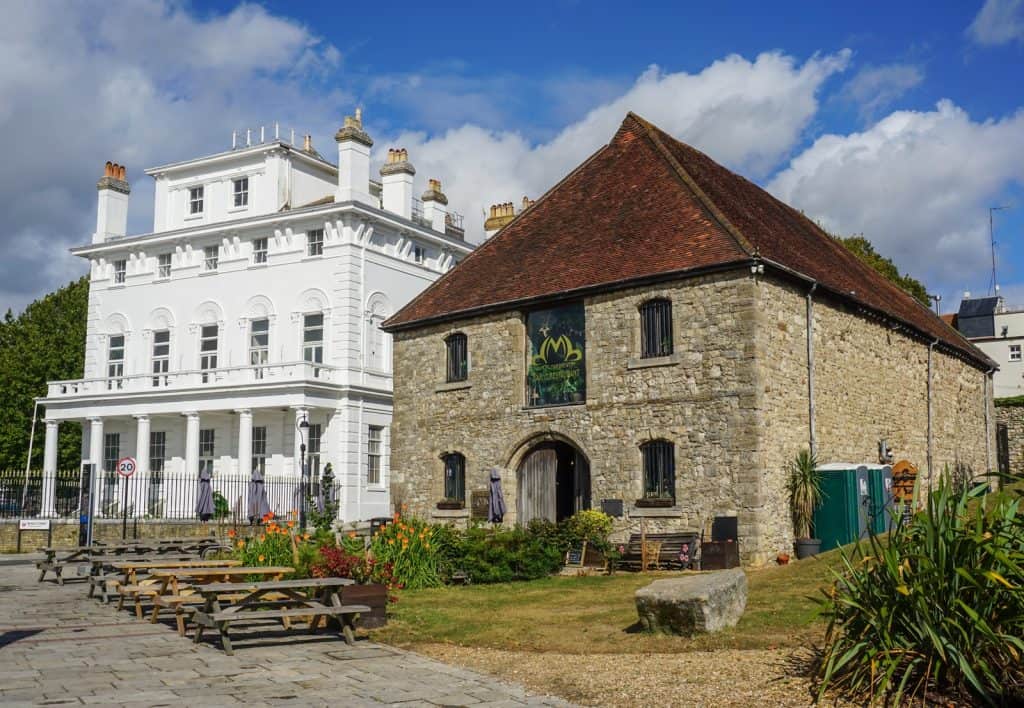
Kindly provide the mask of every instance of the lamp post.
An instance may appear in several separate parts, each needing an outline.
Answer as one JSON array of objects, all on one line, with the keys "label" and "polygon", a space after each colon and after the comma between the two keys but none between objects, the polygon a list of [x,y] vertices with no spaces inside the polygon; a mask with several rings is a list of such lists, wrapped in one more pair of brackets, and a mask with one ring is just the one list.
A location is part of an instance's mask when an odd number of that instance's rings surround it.
[{"label": "lamp post", "polygon": [[303,412],[302,418],[297,424],[298,431],[301,437],[300,448],[300,505],[299,509],[300,513],[299,524],[303,532],[306,528],[307,517],[308,477],[308,470],[305,462],[306,444],[308,438],[309,424],[307,414]]}]

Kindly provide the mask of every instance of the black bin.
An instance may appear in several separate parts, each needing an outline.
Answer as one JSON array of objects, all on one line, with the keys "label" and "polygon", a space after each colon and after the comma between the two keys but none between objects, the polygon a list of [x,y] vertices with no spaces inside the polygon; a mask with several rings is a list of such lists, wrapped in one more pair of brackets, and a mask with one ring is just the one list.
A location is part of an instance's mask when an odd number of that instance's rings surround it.
[{"label": "black bin", "polygon": [[392,523],[392,517],[375,517],[370,519],[370,537],[375,536],[378,531],[388,524]]}]

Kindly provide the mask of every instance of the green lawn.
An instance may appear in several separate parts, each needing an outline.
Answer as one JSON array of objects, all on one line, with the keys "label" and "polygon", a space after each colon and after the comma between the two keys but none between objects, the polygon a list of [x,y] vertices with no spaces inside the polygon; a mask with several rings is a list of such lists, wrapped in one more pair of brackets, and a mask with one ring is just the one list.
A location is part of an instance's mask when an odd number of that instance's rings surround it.
[{"label": "green lawn", "polygon": [[816,558],[748,572],[749,592],[746,610],[737,628],[692,639],[645,634],[636,630],[637,616],[633,592],[656,578],[672,576],[668,573],[617,573],[613,576],[559,577],[529,582],[445,588],[399,592],[400,601],[391,606],[388,626],[372,633],[375,640],[406,647],[434,643],[452,643],[465,646],[524,651],[574,653],[635,653],[800,646],[820,639],[825,623],[813,598],[821,597],[820,588],[829,583],[831,566],[839,561],[838,550]]}]

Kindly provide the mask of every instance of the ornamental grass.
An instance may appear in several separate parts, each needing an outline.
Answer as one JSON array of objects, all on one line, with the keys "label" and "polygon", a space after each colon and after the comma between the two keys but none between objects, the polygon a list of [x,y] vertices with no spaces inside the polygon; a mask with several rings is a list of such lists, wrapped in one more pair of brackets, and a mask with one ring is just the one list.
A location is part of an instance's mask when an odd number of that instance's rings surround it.
[{"label": "ornamental grass", "polygon": [[857,544],[824,599],[829,623],[819,675],[819,700],[828,690],[855,700],[898,704],[905,700],[943,697],[991,705],[1024,703],[1024,520],[1021,509],[1021,491],[989,494],[987,485],[958,489],[944,477],[909,523],[899,523],[887,542],[872,535],[868,544]]}]

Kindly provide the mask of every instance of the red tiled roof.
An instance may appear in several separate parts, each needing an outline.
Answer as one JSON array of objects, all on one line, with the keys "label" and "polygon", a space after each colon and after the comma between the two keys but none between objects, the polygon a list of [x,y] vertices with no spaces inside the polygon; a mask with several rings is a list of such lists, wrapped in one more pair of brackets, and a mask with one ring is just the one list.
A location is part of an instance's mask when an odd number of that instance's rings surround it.
[{"label": "red tiled roof", "polygon": [[819,287],[911,326],[924,336],[937,339],[980,364],[991,367],[989,359],[931,311],[861,261],[801,213],[630,112],[611,142],[583,163],[522,214],[427,289],[384,324],[388,329],[405,329],[411,325],[513,307],[582,291],[627,286],[635,281],[747,263],[757,258],[818,282]]}]

